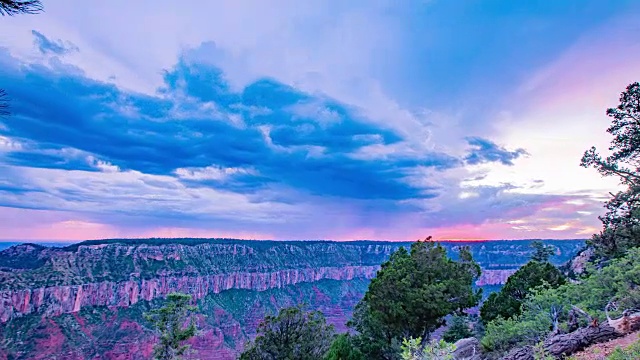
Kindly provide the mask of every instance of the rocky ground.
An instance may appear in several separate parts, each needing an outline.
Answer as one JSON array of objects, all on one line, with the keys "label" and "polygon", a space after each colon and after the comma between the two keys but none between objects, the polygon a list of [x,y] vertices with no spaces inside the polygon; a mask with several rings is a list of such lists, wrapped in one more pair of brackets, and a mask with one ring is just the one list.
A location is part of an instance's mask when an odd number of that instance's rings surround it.
[{"label": "rocky ground", "polygon": [[[640,339],[640,331],[629,334],[623,337],[612,340],[608,342],[591,345],[583,351],[575,354],[572,359],[579,360],[604,360],[618,347],[625,348],[631,345]],[[629,359],[633,360],[637,359]]]}]

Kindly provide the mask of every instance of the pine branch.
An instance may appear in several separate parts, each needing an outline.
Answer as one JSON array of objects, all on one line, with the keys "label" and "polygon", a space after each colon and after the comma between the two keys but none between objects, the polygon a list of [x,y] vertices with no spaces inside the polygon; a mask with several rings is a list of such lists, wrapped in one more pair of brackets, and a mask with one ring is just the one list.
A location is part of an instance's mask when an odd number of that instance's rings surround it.
[{"label": "pine branch", "polygon": [[5,16],[13,16],[19,14],[36,14],[44,11],[43,5],[40,0],[0,0],[0,15]]},{"label": "pine branch", "polygon": [[9,105],[9,99],[7,94],[5,90],[4,89],[0,89],[0,117],[10,116]]}]

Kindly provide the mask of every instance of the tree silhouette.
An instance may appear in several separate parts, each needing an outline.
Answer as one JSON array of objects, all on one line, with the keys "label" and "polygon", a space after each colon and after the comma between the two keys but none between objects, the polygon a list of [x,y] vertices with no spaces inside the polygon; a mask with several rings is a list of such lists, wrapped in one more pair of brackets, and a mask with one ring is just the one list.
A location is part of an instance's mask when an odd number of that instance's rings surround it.
[{"label": "tree silhouette", "polygon": [[580,166],[595,168],[602,176],[617,177],[622,185],[626,185],[627,189],[612,195],[612,199],[606,204],[607,213],[603,216],[599,217],[603,224],[603,229],[601,233],[594,236],[589,243],[605,258],[623,255],[627,249],[640,245],[640,83],[635,82],[627,86],[626,90],[621,93],[618,107],[607,109],[607,115],[612,118],[611,126],[606,131],[613,136],[609,147],[610,155],[603,157],[597,151],[594,146],[584,153]]},{"label": "tree silhouette", "polygon": [[9,108],[9,100],[6,92],[4,89],[0,89],[0,117],[6,116],[10,115]]},{"label": "tree silhouette", "polygon": [[43,7],[40,0],[0,0],[0,15],[5,16],[11,16],[19,14],[34,14],[39,13],[43,11]]},{"label": "tree silhouette", "polygon": [[[35,14],[43,11],[43,7],[40,0],[0,0],[0,15],[5,16],[12,16],[18,14]],[[9,99],[5,90],[0,88],[0,117],[10,116],[9,105]]]}]

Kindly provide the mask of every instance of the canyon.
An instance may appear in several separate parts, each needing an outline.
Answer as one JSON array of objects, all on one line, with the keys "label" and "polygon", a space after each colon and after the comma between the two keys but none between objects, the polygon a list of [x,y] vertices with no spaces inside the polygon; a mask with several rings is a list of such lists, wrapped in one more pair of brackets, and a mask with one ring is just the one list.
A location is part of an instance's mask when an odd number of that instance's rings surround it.
[{"label": "canyon", "polygon": [[[0,252],[0,349],[0,359],[44,359],[53,357],[71,359],[149,359],[154,339],[142,314],[161,303],[166,294],[176,291],[192,294],[202,312],[198,319],[200,334],[192,340],[192,347],[198,354],[196,358],[233,359],[251,337],[263,316],[282,307],[304,302],[311,308],[322,311],[340,332],[346,330],[345,323],[381,264],[397,249],[411,243],[362,241],[350,242],[308,241],[251,241],[228,239],[152,239],[116,240],[88,241],[60,248],[29,244],[16,245]],[[460,246],[469,246],[484,271],[475,286],[491,289],[504,283],[510,274],[527,261],[531,251],[527,241],[492,241],[471,243],[452,242],[443,244],[454,258]],[[582,247],[583,241],[548,241],[555,249],[554,261],[559,264],[567,261]]]}]

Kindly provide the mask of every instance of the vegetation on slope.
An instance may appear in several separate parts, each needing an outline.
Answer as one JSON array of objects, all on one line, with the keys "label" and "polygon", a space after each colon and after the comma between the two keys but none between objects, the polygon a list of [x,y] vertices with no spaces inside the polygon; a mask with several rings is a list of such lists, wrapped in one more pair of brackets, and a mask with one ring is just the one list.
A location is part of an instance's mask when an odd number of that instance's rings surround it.
[{"label": "vegetation on slope", "polygon": [[399,346],[403,338],[421,338],[428,341],[432,332],[445,323],[444,319],[448,314],[461,313],[465,309],[475,306],[481,298],[481,290],[473,291],[473,284],[480,274],[480,268],[474,261],[470,251],[466,248],[461,249],[458,262],[450,259],[442,246],[429,241],[412,243],[411,252],[401,249],[392,255],[389,261],[383,264],[375,279],[371,283],[364,297],[356,307],[351,325],[359,334],[361,344],[365,345],[361,350],[371,358],[396,358]]},{"label": "vegetation on slope", "polygon": [[551,254],[542,243],[534,243],[534,246],[537,250],[532,257],[532,260],[509,277],[506,283],[499,292],[492,293],[485,301],[480,310],[480,314],[482,321],[486,324],[500,317],[507,319],[514,317],[520,314],[522,304],[533,289],[541,287],[547,287],[554,288],[560,286],[566,282],[562,273],[547,260]]},{"label": "vegetation on slope", "polygon": [[402,360],[453,360],[454,356],[455,346],[443,340],[438,341],[434,340],[424,345],[422,338],[417,338],[415,339],[411,338],[409,339],[404,339],[401,348],[401,353],[400,355]]},{"label": "vegetation on slope", "polygon": [[589,275],[577,283],[570,283],[562,285],[557,288],[533,289],[533,294],[524,301],[522,314],[508,319],[498,318],[487,325],[485,336],[482,340],[482,344],[485,349],[492,352],[504,352],[516,346],[531,345],[543,340],[549,333],[555,329],[566,332],[574,330],[579,326],[589,326],[587,318],[575,313],[574,306],[583,310],[590,316],[600,322],[606,320],[605,308],[611,299],[617,299],[617,304],[620,309],[634,308],[640,304],[640,248],[629,249],[627,256],[614,260],[607,266],[599,270],[592,269]]},{"label": "vegetation on slope", "polygon": [[471,328],[470,323],[468,316],[463,316],[457,314],[451,317],[450,321],[446,321],[448,326],[446,331],[442,334],[442,340],[443,340],[449,343],[454,343],[461,339],[473,337],[474,333]]},{"label": "vegetation on slope", "polygon": [[639,340],[627,348],[623,348],[617,347],[611,355],[607,357],[607,360],[623,360],[636,359],[640,359],[640,340]]},{"label": "vegetation on slope", "polygon": [[302,305],[281,309],[277,316],[267,315],[257,328],[257,337],[245,347],[245,351],[241,355],[239,360],[279,360],[283,359],[300,360],[315,360],[322,359],[327,353],[335,336],[335,331],[333,326],[327,324],[322,313],[315,311],[306,311]]},{"label": "vegetation on slope", "polygon": [[[171,293],[167,295],[166,302],[162,307],[152,310],[145,314],[145,318],[152,324],[158,335],[158,343],[154,346],[153,355],[155,360],[179,360],[189,349],[189,345],[184,343],[195,335],[197,330],[194,315],[199,308],[190,304],[192,300],[191,295],[179,293]],[[187,322],[188,326],[184,327]]]},{"label": "vegetation on slope", "polygon": [[[605,320],[615,330],[612,334],[629,332],[630,320],[640,318],[640,312],[633,318],[627,312],[622,322],[611,321],[607,309],[634,309],[640,306],[640,220],[640,116],[640,83],[632,83],[621,95],[620,104],[615,108],[608,109],[607,114],[614,120],[607,130],[613,137],[610,147],[611,154],[604,159],[593,147],[583,155],[581,166],[595,168],[604,176],[616,176],[627,189],[616,194],[606,204],[607,213],[599,219],[603,222],[603,230],[588,242],[588,246],[595,250],[587,271],[574,283],[551,282],[540,269],[528,271],[530,276],[523,276],[528,265],[517,272],[499,294],[492,295],[483,306],[483,317],[487,323],[485,335],[481,343],[485,350],[494,354],[503,354],[517,346],[532,345],[546,339],[548,346],[550,338],[556,335],[590,327],[599,329],[599,323]],[[512,300],[515,296],[504,297],[502,304],[496,304],[501,296],[511,289],[516,277],[528,279],[521,284],[519,290],[529,288],[520,300],[520,305]],[[573,347],[563,350],[561,346],[558,351],[574,351]],[[575,332],[578,341],[581,333]]]},{"label": "vegetation on slope", "polygon": [[338,335],[332,343],[324,359],[325,360],[365,360],[366,358],[364,354],[360,350],[357,346],[353,336],[347,333]]}]

